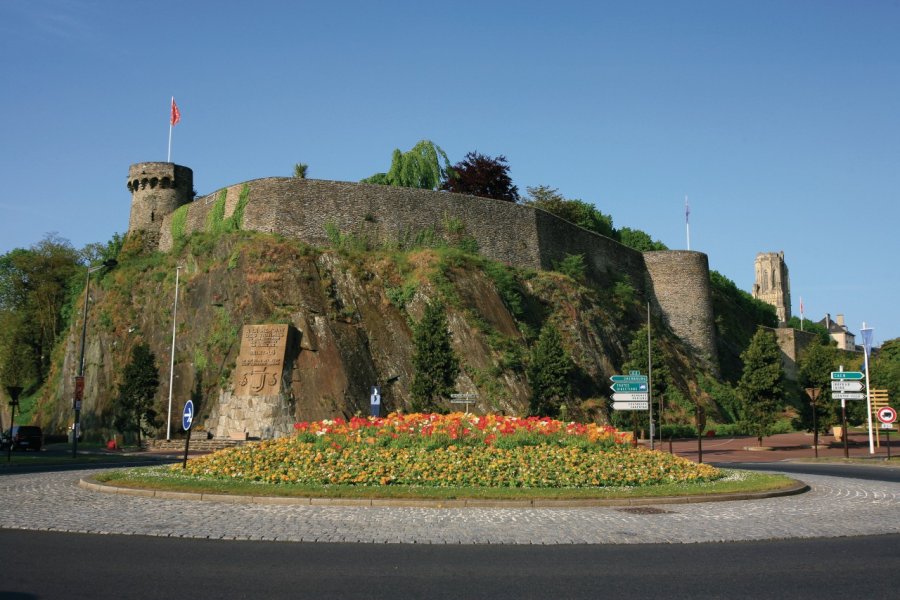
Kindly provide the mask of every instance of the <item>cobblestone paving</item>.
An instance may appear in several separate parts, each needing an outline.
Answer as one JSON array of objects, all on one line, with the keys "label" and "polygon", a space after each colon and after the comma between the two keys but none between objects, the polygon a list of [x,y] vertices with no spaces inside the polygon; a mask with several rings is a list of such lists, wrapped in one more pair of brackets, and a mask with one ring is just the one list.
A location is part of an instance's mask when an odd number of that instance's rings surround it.
[{"label": "cobblestone paving", "polygon": [[810,475],[796,475],[813,489],[802,495],[760,500],[655,506],[659,514],[641,514],[613,507],[558,509],[489,509],[244,505],[185,500],[168,500],[108,494],[79,488],[78,481],[93,471],[7,475],[0,477],[0,528],[201,538],[331,542],[459,544],[679,543],[883,534],[900,532],[900,484]]}]

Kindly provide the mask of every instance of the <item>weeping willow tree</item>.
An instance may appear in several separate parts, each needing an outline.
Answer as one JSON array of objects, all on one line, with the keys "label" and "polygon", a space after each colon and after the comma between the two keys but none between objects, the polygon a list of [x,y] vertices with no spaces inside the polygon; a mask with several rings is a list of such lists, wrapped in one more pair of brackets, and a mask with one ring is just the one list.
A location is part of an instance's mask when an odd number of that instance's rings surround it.
[{"label": "weeping willow tree", "polygon": [[447,180],[450,163],[444,151],[430,140],[421,140],[411,150],[404,152],[398,149],[393,150],[391,166],[387,173],[378,173],[361,181],[367,183],[436,190]]}]

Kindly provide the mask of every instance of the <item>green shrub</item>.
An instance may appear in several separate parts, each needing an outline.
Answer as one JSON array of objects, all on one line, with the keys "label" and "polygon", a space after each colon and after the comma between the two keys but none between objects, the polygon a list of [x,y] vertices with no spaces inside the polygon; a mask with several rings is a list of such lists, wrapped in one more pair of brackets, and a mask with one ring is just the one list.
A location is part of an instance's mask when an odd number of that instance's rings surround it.
[{"label": "green shrub", "polygon": [[222,189],[219,193],[215,201],[209,211],[206,218],[205,227],[206,232],[214,234],[218,234],[225,231],[224,219],[225,205],[227,194],[227,190]]},{"label": "green shrub", "polygon": [[573,255],[568,253],[562,261],[554,261],[554,270],[568,276],[577,281],[583,281],[585,277],[586,269],[584,261],[584,256],[580,254]]},{"label": "green shrub", "polygon": [[174,211],[170,226],[173,240],[173,245],[180,248],[184,241],[187,216],[189,205],[185,204]]}]

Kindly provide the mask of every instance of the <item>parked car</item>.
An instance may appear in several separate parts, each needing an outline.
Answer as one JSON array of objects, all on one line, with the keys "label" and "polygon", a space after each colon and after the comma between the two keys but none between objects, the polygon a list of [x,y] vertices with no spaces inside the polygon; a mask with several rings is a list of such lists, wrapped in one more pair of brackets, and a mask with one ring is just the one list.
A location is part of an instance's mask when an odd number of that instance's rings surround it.
[{"label": "parked car", "polygon": [[[39,426],[29,425],[17,425],[12,427],[12,449],[21,449],[26,450],[30,449],[39,450],[43,447],[43,434],[42,430]],[[9,432],[7,432],[3,439],[3,448],[7,447],[10,442]]]}]

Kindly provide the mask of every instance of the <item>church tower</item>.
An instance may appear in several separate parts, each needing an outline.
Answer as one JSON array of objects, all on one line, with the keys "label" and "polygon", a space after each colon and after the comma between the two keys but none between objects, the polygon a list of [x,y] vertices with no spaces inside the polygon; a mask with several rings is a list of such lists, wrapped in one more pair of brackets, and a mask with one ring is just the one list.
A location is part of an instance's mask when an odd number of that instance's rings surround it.
[{"label": "church tower", "polygon": [[784,251],[779,252],[760,253],[756,256],[755,265],[755,282],[753,286],[752,296],[774,306],[776,310],[779,326],[783,327],[791,317],[790,287],[788,269],[784,260]]}]

